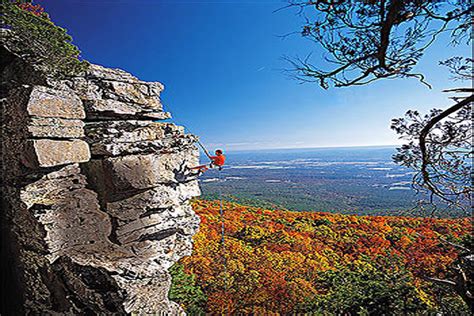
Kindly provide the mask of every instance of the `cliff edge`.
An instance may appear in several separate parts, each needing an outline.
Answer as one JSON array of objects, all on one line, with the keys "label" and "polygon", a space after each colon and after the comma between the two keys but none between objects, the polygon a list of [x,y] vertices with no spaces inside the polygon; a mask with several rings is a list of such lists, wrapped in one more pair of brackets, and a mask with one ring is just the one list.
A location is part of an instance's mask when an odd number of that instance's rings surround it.
[{"label": "cliff edge", "polygon": [[195,145],[196,137],[185,133],[183,128],[163,121],[171,116],[164,110],[159,98],[164,86],[157,82],[144,82],[121,70],[92,65],[79,75],[54,80],[9,46],[9,30],[3,30],[0,52],[2,127],[2,297],[2,314],[90,314],[163,313],[169,315],[183,314],[182,308],[167,299],[171,279],[167,269],[183,256],[191,254],[193,237],[200,221],[189,204],[190,199],[201,194],[197,180],[185,176],[186,168],[197,164],[199,152]]}]

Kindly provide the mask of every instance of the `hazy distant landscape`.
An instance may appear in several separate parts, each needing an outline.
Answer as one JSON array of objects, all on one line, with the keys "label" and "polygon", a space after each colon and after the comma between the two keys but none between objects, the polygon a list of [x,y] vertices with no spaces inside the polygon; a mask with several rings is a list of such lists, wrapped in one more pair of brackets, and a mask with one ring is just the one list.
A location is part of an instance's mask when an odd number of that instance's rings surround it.
[{"label": "hazy distant landscape", "polygon": [[410,185],[413,171],[393,163],[391,157],[395,152],[395,147],[354,147],[350,148],[325,148],[227,152],[227,165],[221,173],[219,182],[218,170],[210,170],[201,177],[201,183],[204,199],[217,199],[220,190],[226,200],[260,206],[305,211],[324,211],[359,214],[396,215],[404,214],[417,215],[414,211],[406,212],[414,207],[418,198]]}]

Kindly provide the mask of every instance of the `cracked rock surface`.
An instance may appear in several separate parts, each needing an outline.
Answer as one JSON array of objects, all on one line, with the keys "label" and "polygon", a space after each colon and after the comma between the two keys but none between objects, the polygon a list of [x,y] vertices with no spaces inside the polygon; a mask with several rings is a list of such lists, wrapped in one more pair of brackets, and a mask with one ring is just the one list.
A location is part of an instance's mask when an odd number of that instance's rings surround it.
[{"label": "cracked rock surface", "polygon": [[168,270],[178,259],[192,252],[192,237],[197,231],[199,220],[188,201],[201,193],[196,179],[189,175],[188,168],[198,164],[199,152],[195,144],[196,136],[185,133],[184,128],[161,120],[171,117],[164,109],[159,98],[164,86],[157,82],[144,82],[121,70],[94,65],[83,75],[57,81],[40,74],[29,75],[31,68],[19,57],[2,47],[0,57],[8,63],[2,63],[1,103],[2,111],[2,266],[6,272],[2,290],[10,293],[2,303],[2,314],[101,315],[151,314],[176,315],[185,314],[178,305],[167,298],[171,280]]}]

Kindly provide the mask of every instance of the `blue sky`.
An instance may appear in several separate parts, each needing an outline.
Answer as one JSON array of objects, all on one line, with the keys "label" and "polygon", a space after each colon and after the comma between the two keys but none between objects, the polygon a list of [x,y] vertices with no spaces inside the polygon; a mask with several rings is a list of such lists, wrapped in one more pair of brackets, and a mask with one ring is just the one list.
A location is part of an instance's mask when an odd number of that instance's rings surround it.
[{"label": "blue sky", "polygon": [[391,118],[402,116],[411,107],[427,112],[431,107],[445,107],[451,103],[440,90],[460,84],[450,82],[447,70],[437,65],[438,61],[460,53],[468,56],[470,47],[451,48],[443,38],[430,48],[418,68],[433,86],[431,91],[413,79],[379,81],[367,86],[324,90],[314,84],[301,84],[285,75],[281,70],[289,67],[282,56],[305,56],[312,51],[315,63],[323,51],[299,35],[284,37],[279,36],[299,30],[301,20],[294,10],[273,11],[285,5],[285,1],[242,1],[76,0],[38,0],[46,9],[55,23],[68,29],[84,58],[93,63],[124,69],[143,80],[161,82],[166,86],[162,98],[165,108],[172,113],[177,124],[184,124],[209,147],[221,147],[227,150],[309,147],[326,147],[388,145],[401,143],[389,128]]}]

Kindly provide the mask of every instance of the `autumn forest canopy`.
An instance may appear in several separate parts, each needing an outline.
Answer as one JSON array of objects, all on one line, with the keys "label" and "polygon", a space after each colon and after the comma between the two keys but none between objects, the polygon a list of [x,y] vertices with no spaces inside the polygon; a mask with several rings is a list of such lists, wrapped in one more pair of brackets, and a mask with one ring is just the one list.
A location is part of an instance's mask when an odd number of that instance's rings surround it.
[{"label": "autumn forest canopy", "polygon": [[[193,205],[201,220],[199,233],[194,237],[194,252],[172,268],[174,284],[169,296],[184,306],[191,315],[235,313],[265,315],[276,314],[310,313],[325,315],[338,315],[427,314],[438,312],[462,314],[468,311],[461,298],[450,288],[433,284],[428,278],[450,279],[455,271],[449,268],[457,258],[460,250],[445,241],[469,246],[470,219],[441,219],[342,215],[322,213],[277,211],[244,206],[233,203],[225,203],[225,251],[221,244],[221,220],[218,201],[196,201]],[[224,271],[223,260],[226,261],[227,272]]]}]

